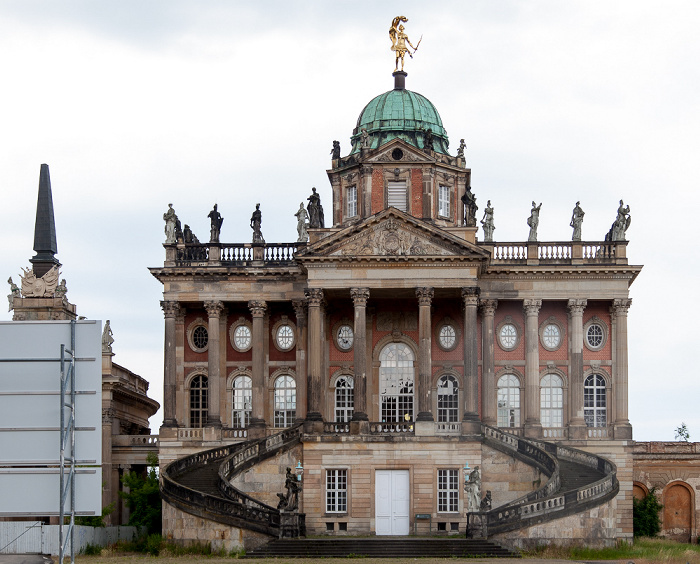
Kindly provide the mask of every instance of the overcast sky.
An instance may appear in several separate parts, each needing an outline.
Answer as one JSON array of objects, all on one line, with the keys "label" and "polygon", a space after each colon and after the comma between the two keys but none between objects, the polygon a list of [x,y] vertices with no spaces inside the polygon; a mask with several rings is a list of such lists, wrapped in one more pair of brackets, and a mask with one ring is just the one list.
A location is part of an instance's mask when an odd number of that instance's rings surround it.
[{"label": "overcast sky", "polygon": [[[88,0],[71,2],[0,0],[0,280],[15,279],[31,258],[40,163],[50,166],[60,261],[70,300],[87,318],[112,320],[115,361],[151,381],[151,395],[162,402],[163,344],[162,286],[146,269],[164,263],[162,216],[169,202],[203,242],[208,239],[208,212],[216,201],[223,216],[222,242],[250,242],[249,218],[257,202],[261,202],[263,236],[270,243],[296,240],[295,212],[315,185],[328,209],[332,200],[327,176],[333,139],[339,139],[344,156],[359,113],[371,98],[393,87],[389,26],[394,15],[407,15],[406,31],[414,44],[424,36],[417,55],[406,62],[407,87],[428,97],[438,108],[455,154],[460,138],[465,138],[473,189],[482,207],[488,198],[495,209],[496,241],[525,241],[531,200],[541,201],[539,240],[569,241],[571,210],[578,199],[585,212],[583,240],[600,240],[613,222],[620,197],[631,207],[628,258],[646,266],[631,288],[629,385],[630,414],[636,440],[673,440],[675,427],[686,421],[693,439],[700,440],[700,373],[693,359],[699,343],[698,323],[698,156],[700,152],[700,4],[696,1],[515,1],[291,2]],[[155,433],[163,419],[160,411],[150,422]]]}]

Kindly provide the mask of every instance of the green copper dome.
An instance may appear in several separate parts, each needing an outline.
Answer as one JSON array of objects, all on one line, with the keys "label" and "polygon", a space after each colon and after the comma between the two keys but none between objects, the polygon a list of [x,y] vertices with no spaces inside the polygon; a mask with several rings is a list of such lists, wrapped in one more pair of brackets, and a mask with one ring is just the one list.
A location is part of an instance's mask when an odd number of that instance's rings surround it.
[{"label": "green copper dome", "polygon": [[352,146],[351,154],[360,152],[362,128],[366,128],[370,138],[370,148],[375,149],[395,138],[399,138],[420,149],[424,149],[425,139],[425,133],[429,128],[432,132],[434,150],[439,153],[448,154],[449,141],[438,112],[434,105],[426,98],[420,94],[407,90],[398,88],[379,95],[370,101],[361,112],[351,138]]}]

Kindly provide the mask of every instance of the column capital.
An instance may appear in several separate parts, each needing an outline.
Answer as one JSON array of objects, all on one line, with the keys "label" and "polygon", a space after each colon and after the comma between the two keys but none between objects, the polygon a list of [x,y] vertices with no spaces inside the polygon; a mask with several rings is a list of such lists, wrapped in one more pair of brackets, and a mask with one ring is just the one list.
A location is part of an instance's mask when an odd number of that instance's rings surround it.
[{"label": "column capital", "polygon": [[523,302],[523,307],[525,312],[527,316],[534,316],[538,315],[542,304],[542,300],[532,299],[525,299]]},{"label": "column capital", "polygon": [[415,292],[419,302],[419,305],[424,306],[430,306],[434,295],[434,289],[431,287],[419,287],[421,288],[416,288]]},{"label": "column capital", "polygon": [[581,316],[584,310],[587,305],[587,299],[569,299],[567,303],[567,308],[571,316]]},{"label": "column capital", "polygon": [[250,300],[248,303],[248,307],[251,313],[254,318],[259,318],[263,317],[267,308],[266,302],[262,300]]},{"label": "column capital", "polygon": [[479,307],[483,316],[488,316],[493,317],[497,308],[498,304],[498,300],[492,299],[484,299],[479,301]]},{"label": "column capital", "polygon": [[350,293],[352,299],[355,307],[366,307],[367,301],[369,298],[370,293],[369,288],[351,288]]},{"label": "column capital", "polygon": [[219,301],[208,301],[204,303],[204,308],[206,309],[207,313],[210,318],[218,318],[221,314],[224,308],[223,302]]},{"label": "column capital", "polygon": [[629,308],[632,303],[632,299],[626,298],[628,299],[614,299],[610,311],[615,317],[627,316]]},{"label": "column capital", "polygon": [[292,300],[292,304],[294,309],[296,318],[298,323],[306,319],[306,300]]},{"label": "column capital", "polygon": [[165,318],[176,318],[180,312],[180,306],[178,302],[172,301],[161,301],[160,304],[163,310]]},{"label": "column capital", "polygon": [[305,291],[305,295],[308,301],[309,306],[317,307],[321,306],[324,300],[324,293],[323,289],[317,288],[307,288]]},{"label": "column capital", "polygon": [[464,307],[469,305],[474,306],[478,306],[479,301],[480,289],[479,287],[463,287],[461,290],[461,294]]}]

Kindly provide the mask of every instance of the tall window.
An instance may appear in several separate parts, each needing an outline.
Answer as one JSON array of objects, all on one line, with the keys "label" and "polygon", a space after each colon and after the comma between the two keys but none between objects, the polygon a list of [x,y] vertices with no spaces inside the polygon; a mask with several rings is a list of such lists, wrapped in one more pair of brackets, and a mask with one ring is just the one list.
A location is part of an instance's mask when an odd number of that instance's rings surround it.
[{"label": "tall window", "polygon": [[294,379],[288,375],[277,377],[274,386],[274,425],[278,428],[290,427],[294,422],[296,415],[296,387]]},{"label": "tall window", "polygon": [[347,512],[347,470],[326,470],[326,512],[331,513],[343,513]]},{"label": "tall window", "polygon": [[449,186],[439,185],[438,210],[438,214],[443,217],[450,217],[450,191]]},{"label": "tall window", "polygon": [[584,386],[584,419],[587,427],[604,427],[607,425],[606,412],[606,392],[605,381],[602,375],[594,374],[589,376],[585,379]]},{"label": "tall window", "polygon": [[520,427],[520,388],[518,379],[515,375],[507,374],[500,377],[497,384],[497,407],[498,427]]},{"label": "tall window", "polygon": [[387,207],[392,206],[404,212],[407,212],[407,191],[405,182],[388,182],[387,191]]},{"label": "tall window", "polygon": [[413,420],[414,384],[414,356],[412,350],[406,345],[402,343],[392,343],[383,348],[380,354],[380,390],[382,422],[404,422],[407,414],[409,420]]},{"label": "tall window", "polygon": [[456,422],[459,420],[458,415],[458,393],[459,393],[457,381],[452,375],[444,375],[439,379],[437,387],[437,410],[438,422]]},{"label": "tall window", "polygon": [[541,417],[541,423],[543,427],[563,427],[563,383],[561,378],[555,374],[547,374],[541,380],[540,395]]},{"label": "tall window", "polygon": [[192,380],[190,384],[190,428],[202,428],[206,423],[208,415],[208,377],[204,375],[197,375]]},{"label": "tall window", "polygon": [[346,216],[349,218],[357,216],[357,186],[349,186],[346,191],[346,199],[347,203],[346,210]]},{"label": "tall window", "polygon": [[246,428],[249,426],[252,407],[252,381],[250,377],[246,376],[239,376],[234,379],[232,392],[233,396],[232,428]]},{"label": "tall window", "polygon": [[354,411],[354,379],[350,376],[341,376],[337,378],[335,388],[335,421],[341,423],[350,421]]},{"label": "tall window", "polygon": [[458,470],[454,469],[452,470],[438,470],[438,512],[457,512],[459,495],[458,484]]}]

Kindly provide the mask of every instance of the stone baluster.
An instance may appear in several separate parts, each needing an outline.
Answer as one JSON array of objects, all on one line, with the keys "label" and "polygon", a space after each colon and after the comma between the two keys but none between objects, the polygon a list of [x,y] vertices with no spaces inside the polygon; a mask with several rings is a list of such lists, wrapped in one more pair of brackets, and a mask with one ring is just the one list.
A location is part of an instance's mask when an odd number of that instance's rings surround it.
[{"label": "stone baluster", "polygon": [[584,415],[583,372],[583,313],[588,301],[584,299],[569,299],[567,305],[570,321],[570,351],[569,355],[570,367],[569,381],[570,403],[569,438],[574,439],[584,439],[586,436]]},{"label": "stone baluster", "polygon": [[173,301],[160,301],[163,310],[165,319],[164,371],[164,391],[163,408],[164,416],[163,427],[177,427],[176,410],[177,367],[176,354],[176,319],[180,311],[180,307],[178,303]]},{"label": "stone baluster", "polygon": [[541,433],[540,412],[539,336],[539,330],[538,316],[542,301],[534,299],[525,299],[524,304],[524,310],[526,315],[525,326],[525,346],[526,350],[525,367],[525,416],[524,429],[526,437],[535,438],[540,438]]},{"label": "stone baluster", "polygon": [[611,308],[611,313],[614,317],[615,325],[614,343],[615,347],[615,363],[613,369],[615,411],[614,434],[614,439],[632,439],[632,428],[628,418],[628,351],[627,322],[628,310],[632,303],[632,299],[615,299]]},{"label": "stone baluster", "polygon": [[306,421],[315,422],[322,422],[323,418],[321,409],[322,397],[324,390],[322,374],[322,306],[324,299],[324,293],[322,289],[313,288],[305,291],[308,302],[308,354],[309,352],[307,387],[307,412]]},{"label": "stone baluster", "polygon": [[350,292],[354,305],[354,343],[353,352],[354,374],[354,411],[352,421],[368,421],[366,385],[367,377],[367,355],[366,332],[366,306],[369,295],[369,288],[352,288]]},{"label": "stone baluster", "polygon": [[209,301],[204,303],[208,316],[208,410],[208,414],[206,426],[211,427],[222,427],[220,412],[220,382],[221,378],[220,361],[221,357],[220,352],[220,317],[225,305],[220,301]]},{"label": "stone baluster", "polygon": [[416,422],[434,421],[431,403],[431,377],[432,373],[431,350],[432,346],[431,307],[431,303],[434,296],[434,289],[429,287],[416,288],[416,294],[419,304],[419,344],[418,367],[418,413],[416,417]]},{"label": "stone baluster", "polygon": [[264,317],[268,305],[262,300],[252,300],[247,303],[252,316],[252,405],[250,423],[251,438],[264,437],[266,425],[264,414],[264,403],[266,399],[265,388],[265,376],[264,372],[265,364],[265,345]]},{"label": "stone baluster", "polygon": [[297,375],[298,379],[297,386],[297,410],[296,417],[301,420],[305,418],[307,405],[307,331],[307,323],[306,300],[293,300],[292,303],[295,312],[298,335],[296,348],[297,352]]},{"label": "stone baluster", "polygon": [[496,309],[498,304],[498,300],[486,299],[480,301],[480,306],[482,318],[482,419],[485,424],[494,426],[497,424],[495,374],[494,346],[495,338],[494,318]]},{"label": "stone baluster", "polygon": [[[479,389],[478,376],[477,321],[477,312],[480,289],[476,287],[468,287],[461,290],[464,309],[464,336],[463,340],[464,374],[464,381],[465,409],[463,421],[480,421],[478,410]],[[480,428],[474,428],[473,432],[480,432]]]}]

